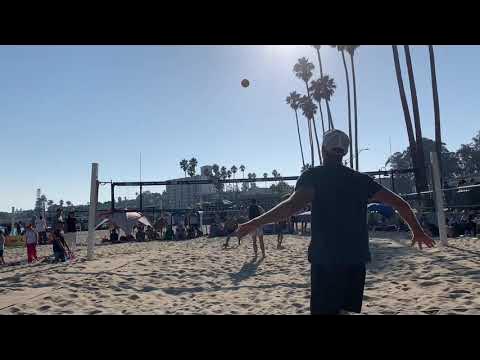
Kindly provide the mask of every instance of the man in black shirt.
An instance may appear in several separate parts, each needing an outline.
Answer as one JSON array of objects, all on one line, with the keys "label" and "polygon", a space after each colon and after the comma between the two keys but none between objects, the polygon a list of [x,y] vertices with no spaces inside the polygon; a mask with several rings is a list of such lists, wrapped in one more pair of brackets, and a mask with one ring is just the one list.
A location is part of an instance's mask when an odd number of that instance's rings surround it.
[{"label": "man in black shirt", "polygon": [[76,230],[77,221],[76,219],[73,211],[70,211],[68,215],[66,222],[66,230],[64,234],[65,240],[72,252],[75,252],[76,248],[76,235],[77,228]]},{"label": "man in black shirt", "polygon": [[[342,165],[342,158],[347,154],[350,141],[346,134],[338,130],[331,130],[326,133],[323,140],[322,153],[325,165],[306,170],[298,180],[294,193],[287,199],[266,213],[240,226],[237,232],[239,238],[266,224],[277,222],[296,213],[311,203],[312,237],[308,253],[308,258],[311,265],[311,301],[310,306],[312,314],[339,314],[344,311],[361,312],[365,278],[365,264],[370,261],[367,221],[367,205],[369,201],[385,203],[393,207],[410,227],[413,237],[412,245],[417,243],[421,249],[423,244],[431,248],[434,244],[433,240],[425,234],[408,203],[395,194],[384,188],[367,175],[357,172]],[[346,225],[344,219],[349,219]]]},{"label": "man in black shirt", "polygon": [[[265,258],[265,251],[263,235],[263,228],[260,226],[255,229],[251,232],[252,236],[254,253],[256,259],[258,251],[257,242],[257,237],[258,237],[263,258]],[[264,212],[263,208],[256,204],[256,199],[252,199],[248,210],[249,216],[249,220],[251,220],[258,217]]]}]

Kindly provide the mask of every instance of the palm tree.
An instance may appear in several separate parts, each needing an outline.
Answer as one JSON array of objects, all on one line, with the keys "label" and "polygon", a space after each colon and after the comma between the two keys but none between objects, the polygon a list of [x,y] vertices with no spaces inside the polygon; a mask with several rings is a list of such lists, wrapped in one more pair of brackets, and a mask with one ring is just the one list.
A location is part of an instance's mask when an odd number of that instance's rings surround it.
[{"label": "palm tree", "polygon": [[189,162],[185,159],[184,159],[179,163],[180,167],[184,172],[185,177],[187,177],[188,163]]},{"label": "palm tree", "polygon": [[219,165],[217,164],[213,164],[212,167],[213,175],[216,177],[220,177],[219,169]]},{"label": "palm tree", "polygon": [[[230,170],[231,171],[233,175],[233,179],[235,179],[235,175],[238,169],[237,168],[235,165],[233,165]],[[238,184],[237,185],[235,182],[234,187],[238,192]]]},{"label": "palm tree", "polygon": [[358,144],[358,118],[357,103],[356,80],[355,72],[354,57],[355,50],[360,46],[358,45],[345,45],[345,49],[350,56],[353,85],[353,89],[354,111],[354,120],[355,154],[355,168],[358,172],[359,167]]},{"label": "palm tree", "polygon": [[428,186],[426,177],[424,153],[423,142],[419,109],[414,76],[409,46],[408,45],[404,45],[408,74],[409,78],[410,88],[412,100],[412,106],[415,130],[417,157],[417,164],[419,169],[420,181],[421,189],[418,191],[426,191]]},{"label": "palm tree", "polygon": [[420,181],[419,173],[418,172],[415,135],[414,134],[410,112],[407,100],[403,82],[398,51],[397,45],[392,45],[393,55],[399,92],[406,126],[409,143],[410,153],[411,158],[413,167],[415,172],[415,179],[417,191],[421,188]]},{"label": "palm tree", "polygon": [[[320,52],[321,45],[311,45],[316,51],[318,60],[320,73],[320,77],[323,77],[323,70]],[[319,110],[321,119],[323,134],[325,133],[324,119],[323,114],[321,103],[319,100]]]},{"label": "palm tree", "polygon": [[435,129],[435,146],[439,163],[440,170],[440,174],[442,174],[442,159],[441,152],[442,148],[441,127],[440,115],[439,100],[436,73],[434,49],[432,45],[428,45],[429,50],[430,64],[431,71],[432,87],[434,107]]},{"label": "palm tree", "polygon": [[190,177],[191,177],[195,176],[196,172],[196,168],[198,164],[198,162],[196,158],[192,157],[189,161],[187,171]]},{"label": "palm tree", "polygon": [[294,91],[290,93],[290,94],[286,99],[286,103],[293,109],[295,113],[296,119],[297,130],[300,147],[302,160],[302,164],[305,165],[303,150],[303,149],[299,127],[298,115],[299,101],[301,97],[302,96]]},{"label": "palm tree", "polygon": [[220,170],[220,177],[223,179],[221,180],[225,180],[227,177],[227,170],[225,166],[222,166]]},{"label": "palm tree", "polygon": [[[226,174],[228,179],[230,179],[232,177],[232,173],[231,170],[227,170]],[[230,184],[230,187],[232,187],[232,184]]]},{"label": "palm tree", "polygon": [[246,167],[244,165],[240,165],[240,170],[242,173],[242,178],[244,178],[244,174]]},{"label": "palm tree", "polygon": [[[308,97],[310,97],[310,91],[308,85],[308,83],[313,75],[314,66],[313,63],[309,62],[307,58],[303,57],[297,60],[299,61],[294,65],[293,70],[297,78],[301,79],[305,84],[307,92]],[[315,136],[318,147],[319,143],[314,116],[310,119],[313,125],[313,132]],[[311,149],[313,155],[313,139],[311,125],[309,121],[309,132]],[[325,124],[322,124],[323,129]]]},{"label": "palm tree", "polygon": [[333,120],[330,109],[329,102],[335,91],[336,86],[333,78],[331,78],[327,75],[326,75],[317,80],[312,80],[310,84],[310,89],[312,96],[315,100],[320,101],[320,99],[325,99],[326,103],[328,116],[329,126],[329,130],[334,129]]},{"label": "palm tree", "polygon": [[[306,117],[308,122],[312,121],[313,123],[313,120],[315,112],[316,114],[317,106],[312,100],[309,96],[303,96],[300,100],[300,106],[302,110],[303,115]],[[314,164],[314,152],[313,143],[312,140],[310,144],[311,148],[311,163]],[[319,151],[319,159],[321,165],[321,154]]]},{"label": "palm tree", "polygon": [[63,207],[64,203],[63,199],[62,201],[61,199],[59,202],[60,207]]},{"label": "palm tree", "polygon": [[[268,173],[263,173],[263,178],[266,179],[268,178]],[[265,180],[265,187],[267,187],[266,182]]]},{"label": "palm tree", "polygon": [[350,167],[352,168],[354,167],[353,160],[353,144],[352,133],[351,110],[351,105],[350,86],[349,75],[345,57],[345,49],[346,45],[331,45],[332,47],[336,47],[341,54],[343,64],[346,78],[347,92],[348,115],[348,133],[350,141],[350,148],[349,152],[350,160]]},{"label": "palm tree", "polygon": [[71,201],[70,201],[66,201],[67,208],[68,207],[74,206],[73,205]]},{"label": "palm tree", "polygon": [[[251,176],[252,179],[255,180],[257,176],[256,177],[256,173],[252,173]],[[251,185],[251,187],[255,188],[257,187],[255,182],[252,182]]]}]

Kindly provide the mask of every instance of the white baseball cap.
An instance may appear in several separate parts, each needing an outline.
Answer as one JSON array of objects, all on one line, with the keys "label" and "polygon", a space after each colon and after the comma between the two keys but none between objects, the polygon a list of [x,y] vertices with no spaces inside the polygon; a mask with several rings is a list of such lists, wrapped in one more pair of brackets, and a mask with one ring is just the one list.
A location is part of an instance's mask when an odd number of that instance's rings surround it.
[{"label": "white baseball cap", "polygon": [[347,134],[337,129],[333,129],[326,132],[323,137],[323,145],[328,152],[334,152],[342,155],[343,156],[347,154],[349,149],[350,144],[350,140]]}]

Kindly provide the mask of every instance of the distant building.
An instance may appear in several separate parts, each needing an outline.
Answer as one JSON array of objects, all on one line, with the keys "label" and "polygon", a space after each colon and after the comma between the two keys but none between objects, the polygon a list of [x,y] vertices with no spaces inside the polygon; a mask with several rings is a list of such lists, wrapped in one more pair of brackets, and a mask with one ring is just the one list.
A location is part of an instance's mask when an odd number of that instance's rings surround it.
[{"label": "distant building", "polygon": [[[182,209],[191,208],[196,204],[202,201],[204,197],[217,192],[213,184],[187,184],[183,185],[166,185],[166,200],[165,207],[172,209]],[[208,174],[211,173],[212,166],[203,166],[201,169],[201,175],[197,175],[192,177],[172,179],[176,181],[187,180],[209,180]]]}]

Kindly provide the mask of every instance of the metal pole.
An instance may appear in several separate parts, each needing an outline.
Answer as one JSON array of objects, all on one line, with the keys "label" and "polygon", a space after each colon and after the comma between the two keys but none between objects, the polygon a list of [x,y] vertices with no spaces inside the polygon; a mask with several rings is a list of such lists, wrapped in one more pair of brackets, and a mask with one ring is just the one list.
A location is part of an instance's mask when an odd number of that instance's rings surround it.
[{"label": "metal pole", "polygon": [[[92,261],[94,254],[95,236],[96,214],[96,210],[98,199],[98,163],[92,163],[91,180],[90,203],[89,212],[88,229],[87,252],[87,259]],[[113,197],[113,191],[112,194]]]},{"label": "metal pole", "polygon": [[115,186],[112,181],[111,184],[111,208],[112,216],[115,209]]},{"label": "metal pole", "polygon": [[14,230],[15,226],[14,228],[15,220],[15,208],[16,207],[12,206],[12,210],[11,223],[11,227],[10,234],[7,234],[13,236],[14,234]]},{"label": "metal pole", "polygon": [[143,209],[143,201],[142,188],[142,184],[140,184],[140,204],[139,208],[140,206],[140,210],[142,213]]},{"label": "metal pole", "polygon": [[436,152],[430,152],[430,158],[432,167],[433,179],[434,192],[435,206],[438,224],[440,240],[441,245],[447,245],[447,240],[446,225],[443,198],[440,173],[439,162]]},{"label": "metal pole", "polygon": [[391,184],[392,192],[395,192],[395,184],[394,173],[392,169],[390,176],[391,178]]}]

